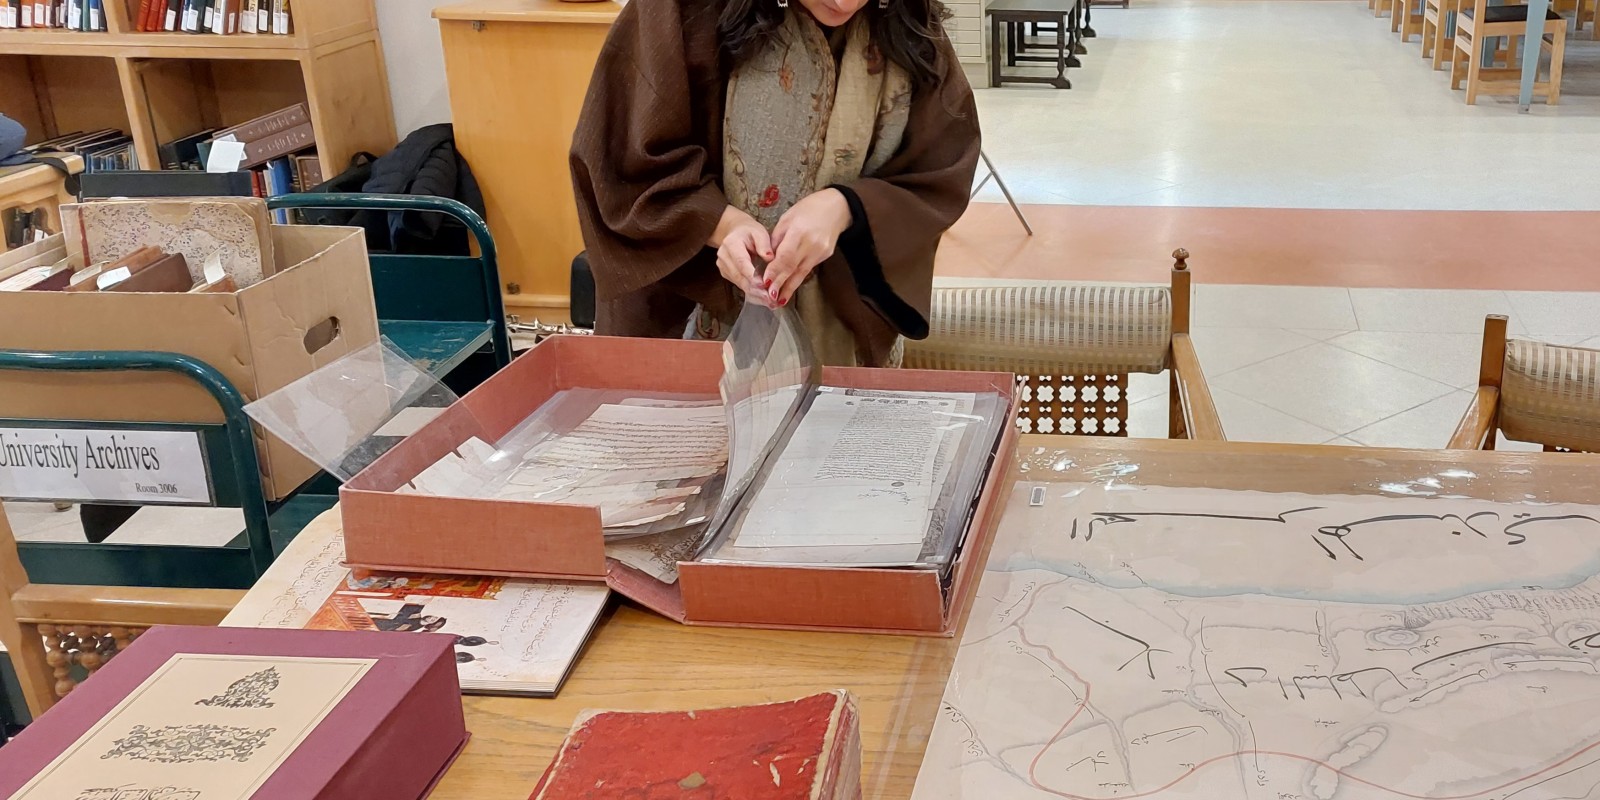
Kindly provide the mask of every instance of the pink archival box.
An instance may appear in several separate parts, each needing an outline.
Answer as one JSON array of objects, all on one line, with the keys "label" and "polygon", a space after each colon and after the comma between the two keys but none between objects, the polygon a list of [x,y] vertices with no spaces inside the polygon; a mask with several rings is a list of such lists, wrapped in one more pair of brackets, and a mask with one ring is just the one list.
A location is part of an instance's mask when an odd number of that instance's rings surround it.
[{"label": "pink archival box", "polygon": [[[355,566],[381,570],[604,581],[620,593],[661,614],[688,624],[807,629],[952,636],[961,622],[981,575],[1011,480],[1017,434],[1015,425],[1006,425],[989,467],[947,591],[936,570],[762,566],[681,562],[679,583],[671,586],[606,557],[598,508],[511,500],[462,499],[394,491],[471,437],[496,442],[559,392],[571,388],[617,389],[659,393],[716,395],[723,368],[720,342],[576,336],[548,338],[478,387],[340,488],[347,562]],[[828,386],[899,391],[1000,392],[1012,417],[1016,414],[1015,379],[1011,374],[824,367],[821,382]]]},{"label": "pink archival box", "polygon": [[450,635],[165,626],[147,631],[0,751],[0,797],[10,797],[73,744],[177,653],[378,660],[252,796],[252,800],[347,800],[351,798],[424,799],[465,744],[467,737],[454,657],[454,638]]}]

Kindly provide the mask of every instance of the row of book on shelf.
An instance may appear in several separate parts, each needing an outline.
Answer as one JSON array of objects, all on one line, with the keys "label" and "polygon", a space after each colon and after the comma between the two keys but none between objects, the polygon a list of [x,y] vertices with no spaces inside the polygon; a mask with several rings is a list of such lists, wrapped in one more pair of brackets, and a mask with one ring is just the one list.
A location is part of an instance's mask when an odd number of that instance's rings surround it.
[{"label": "row of book on shelf", "polygon": [[235,34],[260,34],[289,35],[294,32],[290,0],[141,0],[137,15],[132,21],[134,29],[141,32],[182,32],[230,35]]},{"label": "row of book on shelf", "polygon": [[[202,34],[251,34],[292,35],[294,28],[290,0],[142,0],[130,25],[137,32],[184,32]],[[50,29],[101,32],[108,31],[104,0],[0,0],[0,29]]]},{"label": "row of book on shelf", "polygon": [[[305,104],[298,104],[225,129],[207,129],[160,145],[158,153],[161,169],[204,171],[216,142],[230,142],[236,152],[243,148],[236,163],[227,163],[221,171],[249,172],[251,193],[262,198],[307,190],[324,182],[321,163],[316,153],[316,138]],[[109,128],[61,135],[25,148],[31,155],[74,154],[83,158],[85,172],[92,173],[141,169],[132,138],[121,131]]]},{"label": "row of book on shelf", "polygon": [[0,29],[45,28],[91,32],[103,32],[107,30],[104,9],[104,0],[0,0]]}]

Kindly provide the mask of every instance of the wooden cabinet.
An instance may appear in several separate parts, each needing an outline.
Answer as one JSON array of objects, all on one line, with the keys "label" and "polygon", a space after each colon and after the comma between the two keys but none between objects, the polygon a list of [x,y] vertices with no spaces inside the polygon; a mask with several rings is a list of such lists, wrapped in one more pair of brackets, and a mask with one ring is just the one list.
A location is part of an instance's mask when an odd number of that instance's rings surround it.
[{"label": "wooden cabinet", "polygon": [[397,141],[373,0],[318,0],[294,5],[295,33],[286,36],[257,34],[221,35],[136,31],[129,18],[140,0],[106,0],[108,32],[81,32],[46,29],[0,31],[0,75],[23,78],[0,81],[0,112],[23,122],[31,143],[78,130],[111,127],[131,133],[143,168],[159,168],[159,144],[209,128],[227,127],[301,101],[307,104],[318,140],[318,152],[326,175],[337,174],[357,151],[386,152]]},{"label": "wooden cabinet", "polygon": [[568,165],[571,140],[598,53],[620,7],[612,2],[573,3],[554,0],[482,0],[437,8],[443,42],[456,140],[484,192],[488,221],[499,252],[499,268],[508,312],[549,322],[568,322],[571,260],[583,249]]}]

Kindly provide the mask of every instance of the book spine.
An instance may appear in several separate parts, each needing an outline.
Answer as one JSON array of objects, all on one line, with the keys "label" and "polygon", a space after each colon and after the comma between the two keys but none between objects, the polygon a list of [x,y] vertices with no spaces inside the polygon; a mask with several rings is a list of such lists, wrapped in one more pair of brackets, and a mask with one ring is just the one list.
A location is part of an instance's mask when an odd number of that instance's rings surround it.
[{"label": "book spine", "polygon": [[225,16],[224,33],[228,35],[233,35],[239,32],[239,4],[240,0],[222,0],[226,11]]},{"label": "book spine", "polygon": [[245,166],[254,166],[295,152],[315,144],[315,136],[312,126],[308,123],[286,131],[246,144]]},{"label": "book spine", "polygon": [[271,0],[255,0],[257,7],[257,32],[264,34],[270,33]]},{"label": "book spine", "polygon": [[256,33],[256,22],[257,16],[255,0],[242,0],[242,6],[240,16],[240,32],[245,33],[252,34]]},{"label": "book spine", "polygon": [[295,159],[298,173],[304,190],[308,190],[324,183],[324,179],[319,156],[300,156]]},{"label": "book spine", "polygon": [[215,138],[231,135],[238,141],[248,143],[310,123],[305,104],[297,104],[291,107],[220,132]]},{"label": "book spine", "polygon": [[213,28],[214,14],[215,9],[212,0],[206,0],[202,9],[202,20],[201,27],[202,31],[208,31]]},{"label": "book spine", "polygon": [[154,4],[154,0],[140,0],[137,14],[133,20],[135,32],[144,32],[148,30],[147,22],[149,18],[151,8]]},{"label": "book spine", "polygon": [[105,31],[102,9],[103,0],[89,0],[88,30],[93,31]]},{"label": "book spine", "polygon": [[177,31],[179,28],[179,24],[182,7],[182,0],[167,0],[162,29],[169,32]]}]

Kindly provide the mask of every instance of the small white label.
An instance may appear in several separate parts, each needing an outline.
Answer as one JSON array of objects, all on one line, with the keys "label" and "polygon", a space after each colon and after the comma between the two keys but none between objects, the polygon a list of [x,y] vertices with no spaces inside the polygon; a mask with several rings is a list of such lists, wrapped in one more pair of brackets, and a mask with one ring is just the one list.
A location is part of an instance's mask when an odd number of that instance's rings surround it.
[{"label": "small white label", "polygon": [[0,428],[0,499],[89,502],[100,501],[134,502],[144,504],[210,504],[213,499],[199,432],[82,429]]},{"label": "small white label", "polygon": [[1030,491],[1029,505],[1032,507],[1041,507],[1045,504],[1046,490],[1044,486],[1034,486]]},{"label": "small white label", "polygon": [[229,140],[219,140],[212,143],[206,166],[207,173],[228,173],[237,172],[245,157],[245,144],[237,141]]},{"label": "small white label", "polygon": [[121,267],[107,272],[100,273],[96,278],[96,288],[100,290],[104,290],[112,287],[132,276],[130,267]]},{"label": "small white label", "polygon": [[208,286],[221,281],[227,276],[222,261],[221,251],[213,253],[205,259],[203,269],[204,281]]}]

